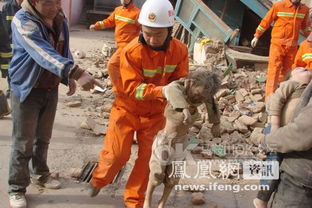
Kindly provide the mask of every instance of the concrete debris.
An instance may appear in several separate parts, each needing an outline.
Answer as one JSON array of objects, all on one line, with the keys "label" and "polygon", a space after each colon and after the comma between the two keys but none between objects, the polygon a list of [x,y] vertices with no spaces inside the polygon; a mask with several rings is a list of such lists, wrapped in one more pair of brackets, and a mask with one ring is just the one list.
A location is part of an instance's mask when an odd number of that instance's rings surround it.
[{"label": "concrete debris", "polygon": [[105,42],[103,45],[101,52],[104,57],[106,58],[110,58],[116,50],[117,48],[115,43],[113,42]]},{"label": "concrete debris", "polygon": [[252,111],[252,113],[256,113],[263,112],[265,108],[265,106],[264,102],[255,102],[254,104],[254,102],[250,104],[247,106],[248,109]]},{"label": "concrete debris", "polygon": [[84,121],[80,124],[80,128],[83,129],[91,130],[91,127],[86,123],[88,122]]},{"label": "concrete debris", "polygon": [[203,159],[212,159],[213,157],[213,152],[210,150],[205,150],[200,153]]},{"label": "concrete debris", "polygon": [[221,117],[223,118],[221,122],[221,131],[222,135],[224,133],[229,133],[229,134],[235,131],[235,129],[232,123],[235,119],[231,119],[231,121],[229,117],[226,121],[226,118],[225,117]]},{"label": "concrete debris", "polygon": [[230,92],[230,90],[228,89],[221,89],[216,93],[215,97],[216,95],[216,99],[220,99],[220,98],[225,96],[229,94]]},{"label": "concrete debris", "polygon": [[241,123],[242,123],[247,126],[251,126],[255,124],[257,121],[258,120],[251,117],[244,115],[242,116],[238,119]]},{"label": "concrete debris", "polygon": [[82,173],[83,169],[79,168],[71,168],[69,171],[69,175],[70,177],[78,179],[80,177]]},{"label": "concrete debris", "polygon": [[80,50],[76,50],[75,52],[74,50],[74,57],[78,59],[84,59],[86,57],[86,53],[85,52]]},{"label": "concrete debris", "polygon": [[257,94],[261,94],[262,93],[262,89],[255,89],[251,90],[251,93],[252,95]]},{"label": "concrete debris", "polygon": [[265,101],[264,100],[264,96],[260,94],[255,94],[251,96],[251,99],[255,102]]},{"label": "concrete debris", "polygon": [[72,101],[65,104],[65,105],[69,107],[79,107],[83,104],[82,103],[81,101]]},{"label": "concrete debris", "polygon": [[233,106],[234,110],[235,110],[239,111],[241,115],[245,115],[249,116],[253,114],[252,113],[247,107],[247,105],[241,104],[237,104]]},{"label": "concrete debris", "polygon": [[201,154],[203,150],[203,148],[199,146],[197,146],[195,147],[191,150],[192,155],[193,154]]},{"label": "concrete debris", "polygon": [[106,125],[102,125],[98,123],[93,119],[91,118],[87,118],[86,123],[92,130],[94,133],[94,134],[98,136],[98,135],[102,135],[106,133],[107,127]]},{"label": "concrete debris", "polygon": [[240,91],[236,91],[235,94],[235,96],[236,102],[240,103],[244,101],[245,100],[243,95],[242,95]]},{"label": "concrete debris", "polygon": [[225,44],[222,42],[218,40],[206,39],[203,39],[196,41],[194,45],[194,51],[193,58],[195,63],[198,64],[203,64],[211,66],[227,66],[226,60],[225,57]]},{"label": "concrete debris", "polygon": [[244,134],[248,132],[249,131],[247,126],[243,123],[238,120],[235,120],[234,124],[234,128],[240,132]]},{"label": "concrete debris", "polygon": [[203,193],[199,192],[194,192],[196,193],[192,193],[192,200],[191,200],[193,205],[200,205],[205,204],[205,197]]}]

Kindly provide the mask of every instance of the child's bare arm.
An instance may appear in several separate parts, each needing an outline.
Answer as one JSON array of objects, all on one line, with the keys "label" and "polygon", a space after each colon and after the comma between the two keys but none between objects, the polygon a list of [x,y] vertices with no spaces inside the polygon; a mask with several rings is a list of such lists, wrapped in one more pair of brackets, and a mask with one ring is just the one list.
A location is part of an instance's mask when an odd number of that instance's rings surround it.
[{"label": "child's bare arm", "polygon": [[211,131],[212,135],[215,137],[220,137],[220,114],[219,109],[217,103],[213,97],[212,96],[211,100],[205,103],[207,109],[208,115],[208,119],[210,124],[211,122],[213,125]]},{"label": "child's bare arm", "polygon": [[271,126],[272,124],[271,128],[271,132],[273,132],[277,130],[279,127],[280,129],[280,116],[271,116],[270,120],[271,118]]}]

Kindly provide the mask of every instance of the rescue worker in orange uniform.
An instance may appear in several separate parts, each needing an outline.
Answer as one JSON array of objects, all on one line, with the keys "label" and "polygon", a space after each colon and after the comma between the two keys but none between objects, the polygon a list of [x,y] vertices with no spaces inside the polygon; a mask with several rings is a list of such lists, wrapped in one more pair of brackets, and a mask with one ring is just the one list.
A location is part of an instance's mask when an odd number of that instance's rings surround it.
[{"label": "rescue worker in orange uniform", "polygon": [[265,95],[266,98],[277,89],[279,83],[285,79],[285,75],[290,71],[297,51],[299,33],[301,29],[307,37],[311,29],[310,27],[309,14],[309,8],[305,5],[301,3],[301,0],[284,0],[279,2],[275,3],[263,19],[257,28],[250,46],[255,47],[260,37],[271,24],[274,21],[271,37],[271,42],[269,56],[269,62],[267,76]]},{"label": "rescue worker in orange uniform", "polygon": [[293,66],[293,68],[299,67],[303,67],[308,68],[311,72],[312,68],[312,31],[309,36],[306,40],[301,43],[297,53],[295,59]]},{"label": "rescue worker in orange uniform", "polygon": [[108,18],[103,20],[104,21],[99,21],[94,24],[90,25],[90,30],[100,30],[108,28],[115,27],[115,40],[117,45],[117,49],[110,59],[107,66],[109,75],[112,82],[113,87],[113,91],[116,92],[116,86],[120,85],[120,75],[119,71],[120,59],[120,53],[123,48],[136,37],[138,36],[141,28],[140,24],[138,23],[138,19],[140,10],[134,6],[133,0],[121,0],[122,6],[116,7],[114,11],[110,15]]},{"label": "rescue worker in orange uniform", "polygon": [[139,18],[139,22],[142,26],[142,32],[139,37],[130,42],[122,51],[120,59],[120,70],[122,86],[117,86],[117,92],[115,100],[111,110],[108,130],[104,142],[104,146],[100,153],[98,167],[94,170],[90,186],[89,195],[92,197],[97,195],[101,188],[110,183],[118,172],[126,163],[130,157],[134,134],[136,132],[138,147],[138,157],[127,182],[124,194],[124,202],[127,207],[132,208],[142,208],[144,203],[144,197],[147,186],[149,171],[149,161],[151,154],[152,145],[154,138],[158,131],[164,128],[165,120],[163,114],[166,102],[164,95],[165,89],[167,84],[182,77],[186,77],[189,71],[188,58],[188,50],[186,46],[178,40],[171,37],[174,20],[173,8],[171,4],[168,0],[148,0],[143,5]]}]

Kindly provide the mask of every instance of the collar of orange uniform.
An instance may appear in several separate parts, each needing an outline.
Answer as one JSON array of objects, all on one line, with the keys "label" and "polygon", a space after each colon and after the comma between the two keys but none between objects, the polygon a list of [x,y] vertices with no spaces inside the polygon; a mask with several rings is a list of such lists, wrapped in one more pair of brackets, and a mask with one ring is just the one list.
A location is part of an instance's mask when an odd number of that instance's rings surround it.
[{"label": "collar of orange uniform", "polygon": [[132,2],[126,7],[123,8],[127,9],[133,9],[135,6],[133,2]]},{"label": "collar of orange uniform", "polygon": [[172,38],[169,42],[169,46],[168,47],[165,51],[161,50],[160,51],[154,50],[147,45],[144,45],[148,48],[150,56],[152,58],[160,54],[158,53],[161,52],[162,52],[166,54],[171,54],[172,52],[172,46],[171,42],[172,44]]}]

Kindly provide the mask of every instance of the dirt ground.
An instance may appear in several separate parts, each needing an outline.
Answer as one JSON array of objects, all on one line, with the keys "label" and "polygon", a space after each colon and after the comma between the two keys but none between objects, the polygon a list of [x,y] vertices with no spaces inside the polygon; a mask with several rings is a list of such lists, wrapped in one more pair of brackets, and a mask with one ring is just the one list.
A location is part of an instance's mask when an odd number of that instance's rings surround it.
[{"label": "dirt ground", "polygon": [[[82,106],[77,108],[70,108],[65,105],[65,101],[73,99],[65,95],[67,90],[65,86],[61,86],[60,90],[59,103],[54,127],[53,136],[50,146],[48,160],[49,166],[52,172],[59,172],[63,187],[59,190],[49,190],[43,189],[34,185],[30,185],[27,191],[28,208],[88,208],[98,208],[123,207],[123,190],[129,171],[134,161],[137,150],[136,145],[133,146],[132,156],[127,167],[126,173],[122,179],[122,185],[116,192],[110,187],[104,188],[98,196],[94,198],[88,198],[86,190],[86,184],[75,182],[69,175],[69,168],[81,168],[84,163],[90,160],[95,160],[102,146],[103,140],[103,136],[95,136],[90,132],[80,128],[81,122],[86,119],[87,115],[88,103],[97,99],[101,99],[101,95],[84,92],[79,90],[76,94],[82,96]],[[252,200],[257,192],[254,191],[244,191],[236,193],[229,191],[209,191],[205,192],[206,204],[199,206],[192,205],[191,200],[191,193],[182,191],[173,191],[169,199],[167,207],[177,207],[181,208],[198,207],[208,207],[209,202],[215,202],[219,208],[248,208],[252,207]],[[7,186],[9,159],[11,144],[12,120],[10,116],[0,120],[0,175],[2,176],[0,180],[0,208],[5,208],[9,207],[8,203]],[[100,50],[104,41],[113,41],[113,32],[91,32],[80,26],[71,27],[71,48],[73,51],[77,49],[85,51],[88,57],[94,52]],[[156,207],[156,201],[160,198],[161,188],[160,186],[155,193],[154,202]],[[6,81],[0,78],[0,89],[6,89]],[[240,181],[236,183],[243,184],[250,183],[246,181]],[[83,60],[78,61],[83,65]]]}]

